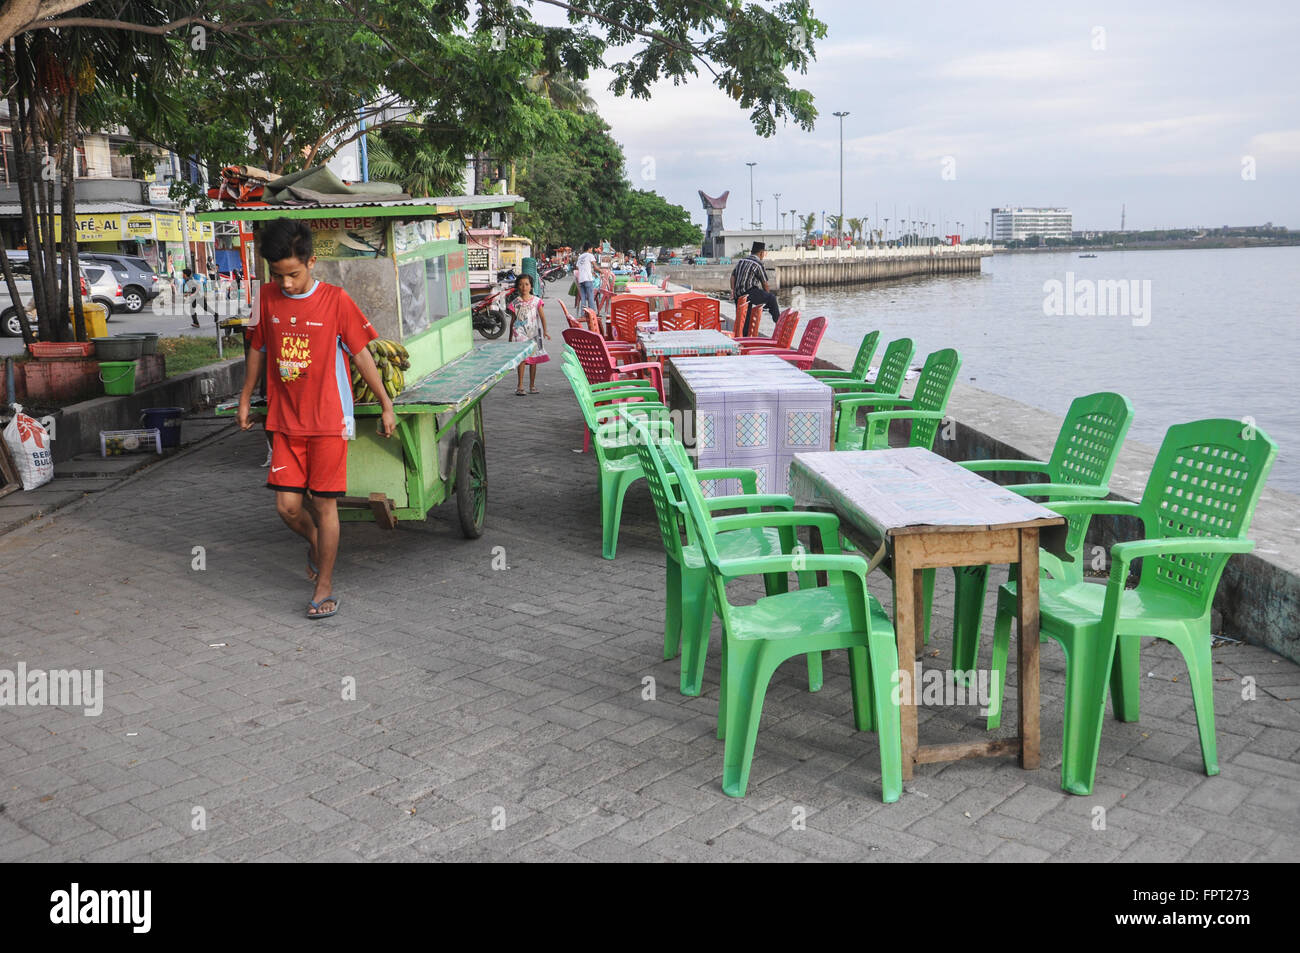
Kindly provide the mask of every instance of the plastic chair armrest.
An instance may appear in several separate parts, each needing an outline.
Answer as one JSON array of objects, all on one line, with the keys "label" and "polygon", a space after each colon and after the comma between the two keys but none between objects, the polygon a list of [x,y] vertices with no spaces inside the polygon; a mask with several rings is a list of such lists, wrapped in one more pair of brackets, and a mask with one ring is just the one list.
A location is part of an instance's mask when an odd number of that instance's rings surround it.
[{"label": "plastic chair armrest", "polygon": [[1147,539],[1118,543],[1111,548],[1111,579],[1123,580],[1128,576],[1127,567],[1134,559],[1159,555],[1199,554],[1224,553],[1230,554],[1247,553],[1254,550],[1254,540],[1242,538],[1204,537]]},{"label": "plastic chair armrest", "polygon": [[1048,462],[1029,460],[1010,460],[982,459],[976,460],[961,461],[958,465],[973,472],[998,471],[1032,472],[1046,473],[1048,469]]},{"label": "plastic chair armrest", "polygon": [[742,559],[720,560],[718,567],[722,574],[729,578],[751,575],[763,575],[771,573],[788,573],[835,572],[857,576],[865,592],[867,563],[862,557],[853,555],[796,553],[789,555],[774,555]]},{"label": "plastic chair armrest", "polygon": [[1109,488],[1096,486],[1048,483],[1039,484],[1015,484],[1002,487],[1019,495],[1029,497],[1040,496],[1055,497],[1062,501],[1073,499],[1102,499],[1109,494]]},{"label": "plastic chair armrest", "polygon": [[750,528],[793,527],[804,526],[816,528],[822,532],[823,540],[838,539],[840,522],[837,514],[804,510],[797,510],[788,512],[773,512],[716,517],[713,521],[715,531]]},{"label": "plastic chair armrest", "polygon": [[791,497],[781,494],[767,494],[751,493],[709,498],[704,501],[707,509],[711,513],[721,510],[744,509],[751,514],[759,514],[764,506],[774,507],[778,512],[793,512],[794,502]]}]

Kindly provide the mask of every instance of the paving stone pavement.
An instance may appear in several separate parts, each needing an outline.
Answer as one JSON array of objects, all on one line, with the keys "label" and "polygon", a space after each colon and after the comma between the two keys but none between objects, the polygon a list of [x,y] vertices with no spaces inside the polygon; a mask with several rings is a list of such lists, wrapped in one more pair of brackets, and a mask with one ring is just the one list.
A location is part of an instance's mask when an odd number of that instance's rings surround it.
[{"label": "paving stone pavement", "polygon": [[[921,766],[898,804],[881,804],[877,739],[853,729],[845,657],[828,655],[825,688],[809,695],[801,663],[782,667],[767,694],[747,798],[730,800],[720,790],[722,747],[716,737],[718,626],[701,698],[679,696],[677,663],[662,661],[663,557],[644,486],[629,492],[616,561],[602,560],[594,461],[578,453],[583,435],[572,397],[554,362],[540,369],[541,394],[520,398],[500,386],[485,401],[490,493],[487,532],[476,542],[461,538],[451,505],[388,533],[370,524],[345,524],[337,582],[341,612],[331,621],[308,621],[304,545],[280,524],[264,482],[262,435],[235,432],[0,538],[3,609],[0,667],[103,669],[103,714],[53,707],[0,708],[0,860],[146,860],[927,861],[1300,860],[1300,668],[1260,648],[1234,644],[1214,650],[1221,776],[1204,777],[1185,670],[1174,648],[1159,642],[1145,650],[1141,722],[1105,724],[1095,793],[1081,799],[1059,791],[1063,663],[1054,642],[1042,651],[1042,768],[1025,773],[1010,759]],[[969,740],[984,731],[976,707],[922,709],[921,738],[934,742]],[[929,665],[948,668],[951,583],[941,575]],[[1255,700],[1241,698],[1244,676],[1255,679]],[[655,700],[643,700],[645,678],[655,678]],[[873,588],[888,603],[888,583],[880,576]],[[206,568],[194,569],[197,546],[204,547]],[[355,680],[356,700],[343,698],[347,679]],[[1012,696],[1003,725],[1016,724]]]}]

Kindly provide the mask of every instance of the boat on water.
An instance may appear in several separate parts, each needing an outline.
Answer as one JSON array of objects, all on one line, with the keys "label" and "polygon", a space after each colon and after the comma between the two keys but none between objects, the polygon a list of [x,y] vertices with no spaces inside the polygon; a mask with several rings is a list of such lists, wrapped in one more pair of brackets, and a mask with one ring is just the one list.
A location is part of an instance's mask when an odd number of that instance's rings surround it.
[{"label": "boat on water", "polygon": [[1077,257],[1081,258],[1097,258],[1098,256],[1094,253],[1089,253],[1087,254],[1082,254]]}]

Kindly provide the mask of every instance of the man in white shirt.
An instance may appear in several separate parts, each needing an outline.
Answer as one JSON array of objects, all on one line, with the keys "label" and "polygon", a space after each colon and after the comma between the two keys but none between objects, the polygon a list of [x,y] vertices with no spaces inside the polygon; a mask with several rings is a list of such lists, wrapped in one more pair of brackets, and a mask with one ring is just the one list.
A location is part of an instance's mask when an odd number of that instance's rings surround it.
[{"label": "man in white shirt", "polygon": [[588,307],[595,309],[595,286],[594,271],[596,258],[593,253],[594,245],[588,245],[584,251],[577,259],[576,276],[580,297],[578,306],[580,315],[582,309]]}]

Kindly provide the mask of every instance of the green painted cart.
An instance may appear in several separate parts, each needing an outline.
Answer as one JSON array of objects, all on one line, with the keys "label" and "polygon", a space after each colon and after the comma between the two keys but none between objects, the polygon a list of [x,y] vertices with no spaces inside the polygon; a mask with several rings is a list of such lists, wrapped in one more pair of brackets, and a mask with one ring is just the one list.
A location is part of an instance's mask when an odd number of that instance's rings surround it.
[{"label": "green painted cart", "polygon": [[[201,214],[200,219],[251,221],[256,242],[258,224],[281,216],[310,222],[318,261],[314,276],[347,289],[383,338],[401,342],[410,354],[409,385],[393,400],[398,430],[386,440],[367,421],[380,415],[379,404],[356,404],[357,436],[348,446],[348,494],[339,501],[341,521],[374,521],[393,529],[399,520],[424,520],[431,509],[455,495],[462,530],[468,538],[480,536],[485,522],[488,484],[482,397],[535,350],[534,342],[483,342],[473,347],[466,253],[465,214],[489,210],[504,213],[528,207],[516,196],[459,196],[395,201],[348,202],[343,204],[225,209]],[[235,413],[237,403],[221,405],[220,413]],[[265,279],[265,264],[257,259],[257,274]]]}]

